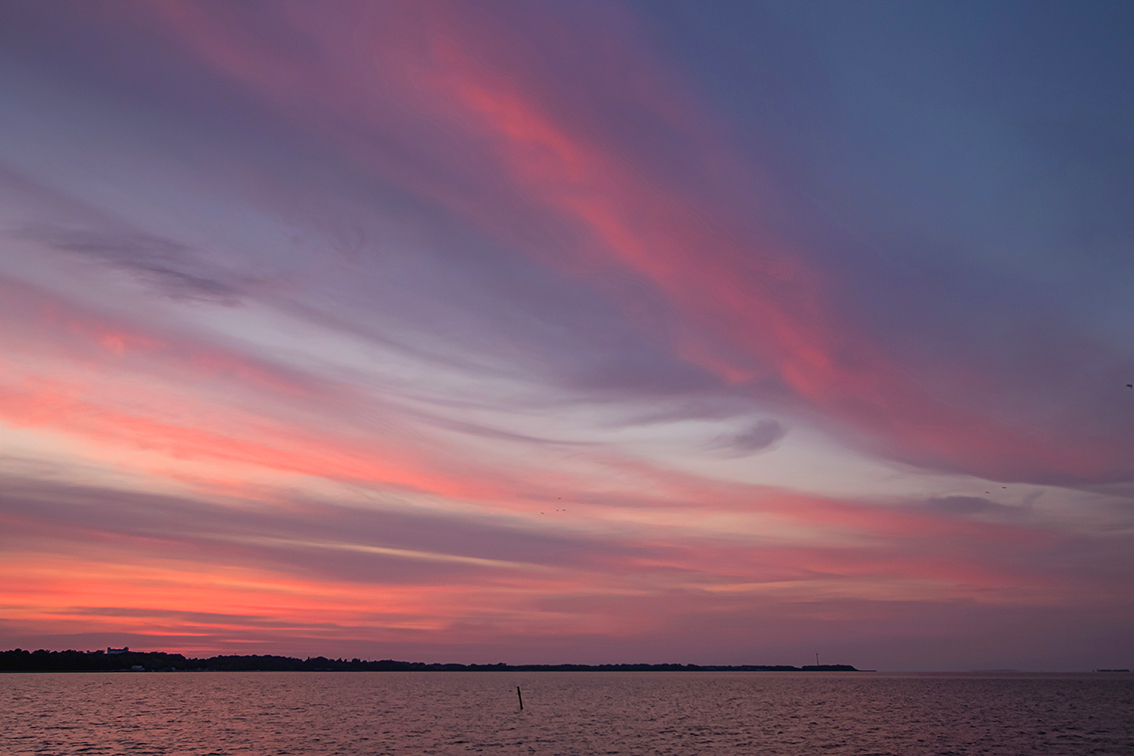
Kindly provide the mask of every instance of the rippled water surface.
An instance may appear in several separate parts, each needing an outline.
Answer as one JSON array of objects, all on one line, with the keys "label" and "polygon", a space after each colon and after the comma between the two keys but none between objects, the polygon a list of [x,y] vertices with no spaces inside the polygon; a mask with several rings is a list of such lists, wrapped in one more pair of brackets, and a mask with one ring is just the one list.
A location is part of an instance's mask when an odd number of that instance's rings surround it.
[{"label": "rippled water surface", "polygon": [[[194,673],[0,674],[0,754],[24,754],[749,754],[801,756],[805,754],[1134,754],[1134,678],[1128,675],[1036,676],[924,676],[800,673],[577,673],[444,672],[438,673]],[[516,685],[522,687],[525,709],[517,706]]]}]

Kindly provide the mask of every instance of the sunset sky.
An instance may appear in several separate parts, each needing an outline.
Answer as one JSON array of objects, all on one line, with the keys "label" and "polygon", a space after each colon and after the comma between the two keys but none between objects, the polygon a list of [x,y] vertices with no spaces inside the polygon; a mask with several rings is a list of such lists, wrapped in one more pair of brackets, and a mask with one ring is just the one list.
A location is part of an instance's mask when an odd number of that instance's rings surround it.
[{"label": "sunset sky", "polygon": [[1084,669],[1134,665],[1134,350],[1134,9],[1128,2],[1000,3],[496,1],[7,2],[0,5],[0,647],[155,650],[463,662],[805,664],[820,660],[881,669]]}]

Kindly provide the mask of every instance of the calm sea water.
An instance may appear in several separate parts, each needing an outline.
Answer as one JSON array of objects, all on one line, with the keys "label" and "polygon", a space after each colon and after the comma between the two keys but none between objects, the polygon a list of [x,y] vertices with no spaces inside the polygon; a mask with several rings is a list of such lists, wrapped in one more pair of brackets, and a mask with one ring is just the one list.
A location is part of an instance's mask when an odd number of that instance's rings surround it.
[{"label": "calm sea water", "polygon": [[[800,673],[157,673],[0,675],[0,753],[13,756],[25,754],[297,754],[750,754],[796,756],[819,754],[1045,754],[1134,754],[1134,677],[1127,675],[938,675],[934,676]],[[522,687],[525,709],[517,707],[516,685]]]}]

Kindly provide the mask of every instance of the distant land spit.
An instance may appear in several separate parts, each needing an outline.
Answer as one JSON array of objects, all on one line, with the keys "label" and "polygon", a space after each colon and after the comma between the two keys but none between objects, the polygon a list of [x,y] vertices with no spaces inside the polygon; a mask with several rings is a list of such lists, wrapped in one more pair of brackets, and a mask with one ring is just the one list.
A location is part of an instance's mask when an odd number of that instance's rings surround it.
[{"label": "distant land spit", "polygon": [[373,661],[332,659],[320,656],[303,659],[273,655],[217,656],[201,659],[160,652],[132,652],[122,649],[113,649],[109,652],[15,650],[0,652],[0,672],[177,671],[522,671],[786,671],[853,672],[860,671],[850,665],[807,665],[800,667],[781,665],[604,664],[596,665],[568,664],[466,664],[410,662],[390,660]]}]

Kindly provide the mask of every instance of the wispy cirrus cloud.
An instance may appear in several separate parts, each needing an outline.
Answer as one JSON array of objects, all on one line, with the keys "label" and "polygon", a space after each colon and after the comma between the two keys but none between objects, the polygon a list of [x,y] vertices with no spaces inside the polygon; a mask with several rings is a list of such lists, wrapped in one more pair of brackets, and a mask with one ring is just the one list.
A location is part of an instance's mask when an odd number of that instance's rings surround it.
[{"label": "wispy cirrus cloud", "polygon": [[[255,636],[307,649],[322,640],[369,630],[393,642],[402,630],[491,646],[494,635],[520,632],[586,636],[594,631],[661,637],[686,615],[749,612],[754,604],[844,601],[863,606],[926,601],[990,606],[1091,605],[1112,600],[1124,590],[1122,580],[1047,568],[1029,555],[1071,554],[1082,570],[1084,555],[1098,545],[1038,531],[1023,539],[1004,539],[1001,525],[973,525],[960,529],[935,515],[877,512],[846,517],[852,508],[796,501],[781,511],[812,528],[826,528],[826,546],[811,538],[769,539],[758,531],[715,532],[708,516],[676,538],[665,526],[594,530],[583,519],[548,529],[547,523],[484,513],[459,516],[283,497],[257,501],[224,495],[190,498],[11,478],[0,511],[6,533],[19,535],[9,552],[24,576],[4,596],[7,620],[75,632],[80,625],[107,633],[151,633],[162,627],[212,639],[213,648],[234,648]],[[781,636],[793,623],[765,617],[759,625],[772,637]],[[686,608],[676,614],[662,609],[679,594]],[[958,562],[955,537],[965,537],[967,558]],[[1091,580],[1096,588],[1083,595],[1083,580]],[[845,540],[856,531],[870,542]],[[747,492],[756,501],[773,492]]]},{"label": "wispy cirrus cloud", "polygon": [[[583,97],[554,102],[555,66],[519,66],[528,50],[501,51],[494,43],[507,38],[508,21],[487,18],[471,20],[460,5],[384,14],[354,6],[326,27],[302,25],[304,11],[297,7],[281,15],[316,50],[341,22],[391,37],[382,52],[310,63],[287,54],[274,37],[249,35],[233,17],[198,9],[167,8],[175,33],[221,75],[238,82],[285,115],[319,129],[343,156],[467,219],[498,239],[550,262],[573,278],[587,280],[635,312],[634,289],[619,285],[620,275],[640,283],[663,304],[669,324],[646,326],[677,358],[763,398],[787,399],[828,418],[844,440],[857,439],[870,451],[931,468],[1037,480],[1111,479],[1127,476],[1125,442],[1118,436],[1103,444],[1086,434],[1069,444],[1052,428],[1022,424],[931,396],[864,333],[849,330],[822,275],[808,257],[735,217],[736,200],[704,189],[705,182],[681,186],[603,128],[608,114]],[[677,133],[718,162],[731,159],[706,119],[695,115],[695,99],[671,88],[649,87],[623,93],[658,129]],[[462,160],[445,163],[443,179],[398,163],[418,154],[423,168],[440,140],[467,146]],[[551,61],[574,54],[578,40],[559,40],[542,54]],[[394,29],[429,29],[428,45],[403,42]],[[665,65],[642,50],[640,64],[650,77],[664,76]],[[495,183],[486,195],[460,173],[472,168]],[[380,76],[359,77],[358,60],[383,59]],[[593,56],[610,64],[625,61],[626,53],[599,46]],[[401,104],[394,114],[371,106],[376,94]],[[391,151],[377,151],[368,133],[383,133]],[[585,67],[574,72],[589,84],[599,72]],[[363,44],[357,33],[343,33],[342,45]],[[410,123],[429,123],[428,130],[406,130]],[[555,250],[542,247],[545,239],[555,239]]]},{"label": "wispy cirrus cloud", "polygon": [[[1046,307],[1043,293],[994,275],[951,249],[988,240],[938,238],[931,276],[923,248],[871,237],[872,219],[851,209],[890,187],[835,201],[807,128],[753,135],[698,67],[683,57],[663,7],[349,2],[335,5],[136,2],[110,8],[77,4],[23,9],[2,25],[0,144],[0,452],[5,575],[3,637],[176,639],[186,649],[256,648],[356,654],[379,643],[412,651],[588,655],[588,648],[693,655],[703,635],[739,659],[754,648],[793,650],[854,635],[857,649],[881,659],[900,644],[880,631],[900,627],[911,649],[932,647],[919,623],[963,630],[967,621],[1018,633],[1073,606],[1101,626],[1124,622],[1126,553],[1133,405],[1102,389],[1134,362],[1114,337]],[[766,111],[795,104],[759,105],[752,124],[774,126]]]},{"label": "wispy cirrus cloud", "polygon": [[118,269],[134,276],[163,295],[179,299],[199,299],[225,304],[238,304],[242,294],[254,281],[243,280],[238,276],[226,275],[215,267],[203,263],[192,249],[172,240],[140,234],[124,233],[116,234],[96,231],[55,227],[33,227],[19,230],[15,235],[21,238],[38,242],[50,248],[69,253]]},{"label": "wispy cirrus cloud", "polygon": [[737,433],[719,436],[708,444],[708,448],[722,450],[735,455],[746,455],[767,449],[786,436],[787,430],[783,425],[774,420],[760,420],[746,430]]}]

